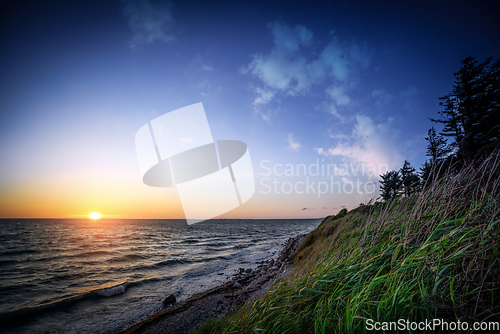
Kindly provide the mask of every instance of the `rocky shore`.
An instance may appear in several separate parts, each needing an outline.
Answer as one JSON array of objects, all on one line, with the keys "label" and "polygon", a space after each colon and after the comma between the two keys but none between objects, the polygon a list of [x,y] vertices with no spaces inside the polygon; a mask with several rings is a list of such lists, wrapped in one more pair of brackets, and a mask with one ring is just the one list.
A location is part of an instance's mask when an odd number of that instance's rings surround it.
[{"label": "rocky shore", "polygon": [[177,334],[190,333],[202,323],[208,319],[221,317],[235,310],[247,301],[253,301],[266,293],[274,281],[290,274],[293,269],[290,257],[296,250],[306,235],[300,235],[293,238],[288,239],[280,253],[277,257],[267,261],[257,262],[258,267],[254,269],[246,268],[239,268],[230,281],[211,289],[193,296],[186,300],[176,303],[174,297],[170,296],[165,299],[166,309],[131,327],[121,332],[122,334],[141,333],[154,333]]}]

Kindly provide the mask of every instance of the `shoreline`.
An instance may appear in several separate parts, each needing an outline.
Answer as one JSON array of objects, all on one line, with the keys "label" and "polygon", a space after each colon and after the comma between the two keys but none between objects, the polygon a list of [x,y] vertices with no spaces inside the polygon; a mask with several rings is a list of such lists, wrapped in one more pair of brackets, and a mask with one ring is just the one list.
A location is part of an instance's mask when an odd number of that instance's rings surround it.
[{"label": "shoreline", "polygon": [[266,294],[276,280],[287,276],[293,272],[293,267],[290,258],[307,234],[300,234],[286,241],[278,256],[266,261],[255,262],[260,265],[249,273],[241,272],[234,274],[231,280],[213,288],[194,295],[167,308],[132,326],[116,332],[120,334],[147,333],[159,333],[174,334],[190,333],[207,320],[211,319],[220,318],[236,310],[248,300],[253,301]]}]

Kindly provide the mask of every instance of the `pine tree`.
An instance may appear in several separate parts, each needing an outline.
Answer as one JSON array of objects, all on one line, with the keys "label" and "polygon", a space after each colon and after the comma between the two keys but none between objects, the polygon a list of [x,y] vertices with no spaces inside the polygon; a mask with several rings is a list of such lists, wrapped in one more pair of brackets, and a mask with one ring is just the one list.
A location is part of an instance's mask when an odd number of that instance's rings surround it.
[{"label": "pine tree", "polygon": [[428,187],[432,181],[433,164],[426,160],[420,169],[419,175],[421,180],[422,186],[423,187]]},{"label": "pine tree", "polygon": [[415,172],[415,168],[411,166],[411,165],[406,159],[403,165],[399,172],[401,176],[401,184],[404,195],[407,197],[411,196],[414,193],[419,190],[420,180],[419,176]]},{"label": "pine tree", "polygon": [[475,57],[468,57],[462,61],[462,68],[455,74],[455,83],[451,93],[441,98],[440,105],[445,109],[439,112],[441,119],[431,119],[432,121],[444,124],[442,135],[454,138],[453,144],[457,158],[466,161],[471,161],[483,155],[491,153],[500,143],[500,59],[492,63],[492,58],[488,58],[485,62],[479,64]]},{"label": "pine tree", "polygon": [[383,178],[380,182],[381,186],[380,189],[382,198],[387,202],[399,196],[401,192],[401,178],[399,172],[392,170],[394,171],[389,171],[379,177]]},{"label": "pine tree", "polygon": [[431,118],[432,121],[439,123],[443,123],[444,127],[441,134],[446,137],[451,137],[455,140],[451,143],[451,147],[454,151],[457,156],[461,158],[461,153],[462,151],[460,146],[462,142],[464,136],[463,132],[463,128],[461,122],[458,104],[456,97],[450,94],[443,97],[439,98],[441,100],[439,105],[446,108],[438,113],[444,118],[437,120]]},{"label": "pine tree", "polygon": [[437,134],[433,126],[428,132],[428,136],[424,139],[428,141],[428,144],[426,154],[428,156],[431,158],[431,164],[435,164],[440,160],[444,158],[451,152],[451,148],[448,146],[446,141],[443,136]]}]

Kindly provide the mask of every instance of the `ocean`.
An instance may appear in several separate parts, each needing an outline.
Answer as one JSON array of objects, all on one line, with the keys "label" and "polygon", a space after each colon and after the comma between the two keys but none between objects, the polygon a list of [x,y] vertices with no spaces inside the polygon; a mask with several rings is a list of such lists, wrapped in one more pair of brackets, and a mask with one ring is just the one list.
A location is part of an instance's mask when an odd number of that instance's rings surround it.
[{"label": "ocean", "polygon": [[225,282],[235,274],[237,268],[256,268],[256,262],[276,256],[282,244],[290,237],[309,232],[320,223],[321,219],[305,219],[287,220],[267,219],[262,220],[234,219],[211,220],[188,226],[184,220],[122,220],[102,219],[94,221],[87,219],[0,219],[0,332],[5,333],[112,333],[130,326],[163,309],[162,299],[171,294],[181,300]]}]

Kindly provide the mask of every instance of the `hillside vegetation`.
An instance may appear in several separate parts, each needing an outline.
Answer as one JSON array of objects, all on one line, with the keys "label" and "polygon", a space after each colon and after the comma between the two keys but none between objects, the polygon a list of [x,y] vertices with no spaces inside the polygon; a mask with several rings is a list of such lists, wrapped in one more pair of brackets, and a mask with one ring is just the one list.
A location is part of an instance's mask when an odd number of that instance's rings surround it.
[{"label": "hillside vegetation", "polygon": [[476,321],[500,321],[500,191],[500,155],[495,153],[480,166],[464,168],[457,174],[450,174],[432,182],[420,192],[404,198],[397,198],[386,203],[379,202],[363,205],[349,212],[342,210],[338,215],[326,217],[316,229],[307,236],[294,256],[295,268],[293,276],[277,282],[268,294],[252,304],[247,304],[234,314],[219,320],[210,320],[199,329],[198,333],[368,333],[366,319],[382,322],[397,321],[401,319],[416,321],[439,319],[472,323]]}]

